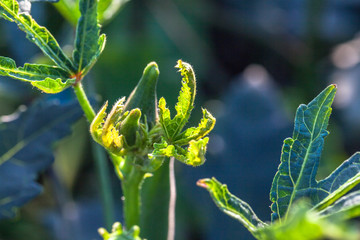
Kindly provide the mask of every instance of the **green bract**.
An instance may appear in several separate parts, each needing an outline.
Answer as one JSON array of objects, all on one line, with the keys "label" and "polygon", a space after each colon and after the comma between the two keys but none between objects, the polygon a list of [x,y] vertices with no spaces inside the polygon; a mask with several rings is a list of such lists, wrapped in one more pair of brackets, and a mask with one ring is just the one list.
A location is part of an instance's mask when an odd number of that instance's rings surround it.
[{"label": "green bract", "polygon": [[[281,162],[273,181],[270,196],[272,203],[271,207],[273,224],[269,225],[265,224],[258,219],[248,204],[229,193],[226,186],[219,183],[215,178],[199,180],[198,185],[207,189],[215,202],[222,211],[237,219],[258,239],[318,239],[320,235],[336,239],[358,239],[359,235],[347,234],[349,229],[345,229],[342,220],[360,216],[360,191],[343,196],[360,182],[360,153],[356,153],[342,164],[326,178],[320,181],[315,180],[324,143],[324,139],[328,134],[327,127],[336,90],[336,85],[330,85],[307,105],[300,105],[296,113],[293,137],[284,140],[281,157]],[[296,211],[300,202],[305,202],[307,207],[302,207],[302,211]],[[329,235],[329,226],[333,226],[333,233]],[[299,238],[289,237],[290,231],[292,235],[298,234]],[[309,226],[308,230],[303,230],[301,226]],[[309,216],[313,216],[313,222],[309,222]],[[287,231],[287,234],[279,234]],[[293,223],[297,221],[302,224]]]},{"label": "green bract", "polygon": [[147,172],[151,172],[158,168],[164,159],[152,159],[153,165],[149,163],[148,154],[153,151],[153,143],[160,140],[161,128],[157,125],[156,102],[156,87],[159,71],[156,63],[152,62],[145,67],[143,75],[138,84],[127,101],[123,98],[116,102],[109,114],[106,115],[107,101],[98,113],[91,124],[90,131],[95,141],[105,147],[108,151],[117,156],[122,157],[127,156],[132,158],[134,163],[142,167]]}]

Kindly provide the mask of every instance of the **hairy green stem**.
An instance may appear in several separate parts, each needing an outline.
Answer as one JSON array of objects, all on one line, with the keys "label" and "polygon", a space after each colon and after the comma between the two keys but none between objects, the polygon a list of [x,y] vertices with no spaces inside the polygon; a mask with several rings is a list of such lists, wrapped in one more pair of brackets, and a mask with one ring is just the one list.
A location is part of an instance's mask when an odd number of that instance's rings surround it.
[{"label": "hairy green stem", "polygon": [[95,112],[92,107],[90,103],[82,86],[81,82],[79,82],[73,86],[74,91],[77,97],[79,103],[83,110],[88,121],[91,123],[95,116]]},{"label": "hairy green stem", "polygon": [[[104,151],[97,145],[93,143],[93,148],[95,161],[97,172],[97,176],[100,182],[101,195],[101,199],[104,211],[104,218],[107,229],[111,229],[112,223],[115,221],[113,211],[114,209],[113,196],[110,184],[110,177],[109,171],[108,162],[104,154]],[[74,91],[77,97],[79,103],[82,108],[89,123],[91,123],[95,116],[95,112],[92,107],[90,103],[82,86],[81,82],[79,82],[73,86]]]},{"label": "hairy green stem", "polygon": [[124,172],[124,178],[121,183],[122,183],[122,187],[124,199],[123,206],[125,224],[127,229],[129,229],[135,225],[139,226],[140,222],[141,197],[140,192],[145,173],[139,169],[131,163],[131,158],[126,157],[125,160],[126,172]]}]

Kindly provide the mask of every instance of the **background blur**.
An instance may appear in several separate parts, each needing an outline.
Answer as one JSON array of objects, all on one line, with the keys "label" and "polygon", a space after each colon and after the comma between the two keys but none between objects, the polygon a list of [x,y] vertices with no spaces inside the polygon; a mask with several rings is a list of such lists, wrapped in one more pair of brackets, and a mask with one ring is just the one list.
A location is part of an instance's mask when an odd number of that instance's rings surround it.
[{"label": "background blur", "polygon": [[[207,108],[217,119],[215,130],[211,135],[206,164],[195,169],[176,162],[178,194],[177,205],[177,239],[206,240],[233,239],[253,239],[241,224],[220,212],[205,191],[196,186],[196,181],[201,178],[214,176],[220,181],[227,184],[231,192],[250,204],[262,220],[270,221],[270,207],[269,193],[273,177],[279,163],[282,141],[292,134],[294,113],[299,104],[307,103],[330,83],[337,83],[338,89],[329,128],[331,133],[326,142],[318,177],[322,178],[360,148],[360,78],[360,35],[360,1],[315,0],[254,0],[250,1],[230,0],[130,0],[124,4],[117,15],[103,26],[102,32],[107,34],[107,45],[102,55],[89,76],[84,81],[87,89],[100,105],[107,99],[112,103],[118,98],[128,95],[139,79],[146,64],[151,61],[156,61],[160,69],[158,88],[158,97],[165,96],[170,106],[174,106],[180,86],[180,77],[174,68],[177,58],[192,64],[197,75],[198,89],[192,124],[197,124],[201,116],[201,106]],[[42,174],[38,180],[45,186],[44,193],[23,207],[17,219],[0,221],[0,239],[4,240],[41,239],[69,240],[98,239],[97,228],[104,226],[97,182],[90,148],[91,144],[86,121],[79,121],[74,128],[74,134],[56,145],[56,161],[52,168]],[[41,53],[14,24],[0,20],[0,55],[12,57],[20,65],[26,62],[42,62],[46,61]],[[70,54],[75,31],[70,17],[59,13],[55,4],[32,2],[32,14],[39,24],[47,27]],[[16,80],[0,78],[0,115],[10,114],[21,105],[27,105],[44,96],[40,92]],[[142,229],[142,235],[152,240],[161,240],[163,230],[155,219],[153,229]],[[119,181],[113,175],[112,182],[117,204],[117,220],[121,220],[121,191]],[[164,208],[160,200],[151,205],[154,215],[159,214],[156,209]],[[71,91],[52,97],[57,98],[71,98]]]}]

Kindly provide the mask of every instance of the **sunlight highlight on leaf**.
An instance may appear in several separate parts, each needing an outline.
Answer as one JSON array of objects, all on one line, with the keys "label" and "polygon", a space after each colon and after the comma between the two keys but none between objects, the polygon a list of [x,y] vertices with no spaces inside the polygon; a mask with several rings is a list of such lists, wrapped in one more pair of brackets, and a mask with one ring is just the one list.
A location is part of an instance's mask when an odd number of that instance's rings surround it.
[{"label": "sunlight highlight on leaf", "polygon": [[0,17],[3,17],[5,19],[16,23],[20,29],[26,33],[26,37],[32,42],[36,44],[43,52],[46,55],[53,60],[56,65],[63,69],[71,75],[75,73],[75,69],[72,63],[62,50],[56,40],[46,28],[38,25],[32,17],[26,13],[19,13],[19,6],[17,0],[0,0]]}]

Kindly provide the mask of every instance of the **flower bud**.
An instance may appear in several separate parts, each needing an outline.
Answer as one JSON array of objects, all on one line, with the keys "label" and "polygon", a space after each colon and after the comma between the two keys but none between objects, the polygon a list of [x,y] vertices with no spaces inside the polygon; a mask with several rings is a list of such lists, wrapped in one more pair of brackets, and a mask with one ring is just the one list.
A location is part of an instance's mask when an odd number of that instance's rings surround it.
[{"label": "flower bud", "polygon": [[154,62],[150,62],[145,68],[142,76],[140,80],[135,88],[130,95],[124,106],[124,111],[129,111],[135,108],[139,108],[146,119],[147,123],[150,127],[154,126],[158,117],[157,114],[157,106],[156,87],[159,74],[159,70],[157,64]]}]

